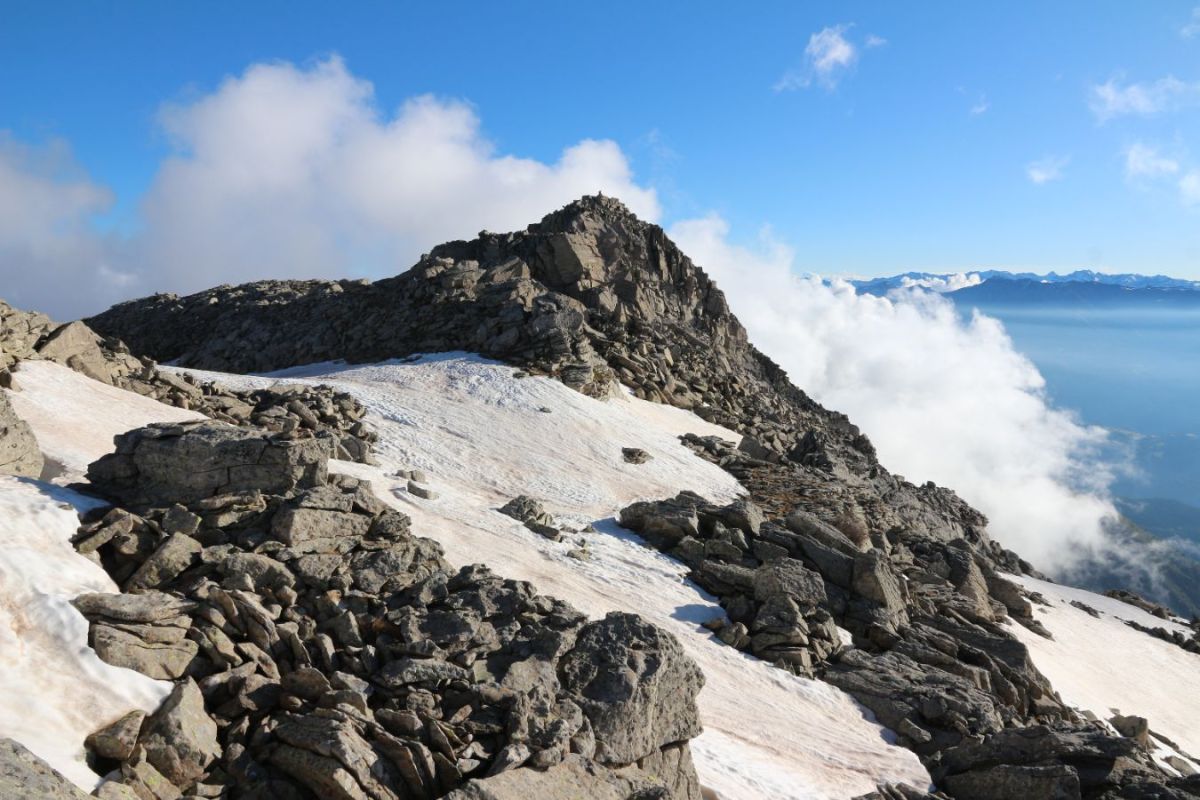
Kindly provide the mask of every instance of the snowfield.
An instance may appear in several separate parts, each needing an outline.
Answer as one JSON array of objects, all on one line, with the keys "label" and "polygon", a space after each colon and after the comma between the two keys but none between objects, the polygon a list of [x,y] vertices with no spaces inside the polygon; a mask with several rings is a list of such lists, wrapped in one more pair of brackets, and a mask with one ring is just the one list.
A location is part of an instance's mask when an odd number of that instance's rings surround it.
[{"label": "snowfield", "polygon": [[[374,365],[313,365],[263,377],[192,372],[239,388],[263,387],[282,381],[329,383],[353,394],[368,408],[368,421],[380,435],[376,466],[334,461],[332,469],[370,480],[382,498],[411,516],[415,533],[438,540],[454,564],[484,563],[501,575],[522,579],[596,617],[613,610],[633,611],[673,632],[705,672],[707,683],[699,698],[705,732],[691,744],[702,783],[721,800],[852,797],[887,781],[926,787],[930,778],[912,752],[891,745],[892,736],[846,693],[820,682],[798,678],[720,644],[699,624],[723,613],[715,601],[686,579],[686,569],[617,526],[613,515],[634,500],[664,498],[687,488],[724,503],[742,492],[734,478],[685,449],[676,437],[688,432],[737,440],[737,435],[681,410],[624,396],[601,402],[546,378],[516,378],[514,368],[467,354],[455,353]],[[87,623],[68,602],[80,592],[117,590],[101,569],[74,552],[69,543],[86,498],[54,485],[0,477],[0,734],[20,741],[83,788],[91,789],[98,779],[82,760],[85,735],[132,709],[152,710],[169,689],[168,684],[103,664],[86,645]],[[1010,627],[1066,701],[1105,720],[1117,711],[1148,717],[1152,730],[1173,739],[1183,753],[1200,754],[1200,657],[1132,629],[1123,619],[1154,627],[1180,627],[1116,600],[1026,577],[1009,578],[1044,596],[1050,606],[1034,605],[1036,616],[1056,638],[1047,641],[1015,623]],[[87,464],[111,450],[113,435],[151,422],[195,419],[197,415],[98,383],[52,363],[26,362],[16,376],[24,391],[9,394],[18,413],[30,423],[46,455],[58,465],[58,483],[81,479]],[[561,544],[543,538],[495,510],[517,494],[536,496],[569,534]],[[417,498],[397,470],[425,471],[434,499]],[[641,447],[654,457],[643,466],[624,463],[621,447]],[[1074,599],[1099,611],[1099,619],[1069,604]],[[567,555],[579,547],[588,553],[583,559]],[[1160,745],[1159,762],[1174,751]]]},{"label": "snowfield", "polygon": [[[153,711],[170,690],[170,684],[103,663],[87,644],[88,623],[69,602],[81,593],[119,591],[101,567],[77,554],[69,542],[79,526],[78,512],[96,501],[60,487],[29,480],[0,477],[0,735],[19,741],[83,789],[92,790],[100,778],[85,764],[83,741],[88,734],[132,710]],[[106,385],[52,362],[26,361],[16,373],[22,391],[7,393],[16,411],[33,429],[43,453],[63,471],[57,482],[81,480],[87,464],[113,449],[113,436],[152,422],[194,419],[200,416]]]},{"label": "snowfield", "polygon": [[85,764],[83,741],[89,733],[134,709],[153,711],[170,690],[170,683],[153,680],[131,670],[113,667],[101,661],[87,643],[88,623],[69,602],[81,593],[118,591],[103,569],[77,554],[69,541],[79,525],[75,506],[84,507],[89,501],[74,492],[29,480],[0,476],[0,736],[14,738],[86,791],[94,789],[100,778]]},{"label": "snowfield", "polygon": [[[1152,731],[1169,737],[1188,755],[1200,758],[1200,656],[1127,626],[1126,619],[1151,628],[1187,631],[1184,626],[1154,616],[1118,600],[1024,576],[1006,575],[1008,579],[1042,595],[1050,605],[1033,604],[1035,616],[1055,638],[1050,641],[1013,622],[1008,628],[1028,647],[1035,666],[1048,677],[1065,702],[1106,720],[1118,713],[1146,717]],[[1099,612],[1098,618],[1070,604],[1076,600]]]},{"label": "snowfield", "polygon": [[63,479],[68,482],[82,480],[88,464],[113,450],[113,436],[155,422],[176,422],[203,418],[198,413],[170,407],[152,399],[93,380],[67,367],[48,361],[24,361],[15,375],[21,391],[8,393],[16,413],[31,426],[44,455],[64,470]]},{"label": "snowfield", "polygon": [[[930,777],[912,752],[889,744],[890,733],[868,719],[866,711],[845,693],[824,683],[798,678],[721,644],[698,624],[723,613],[714,600],[686,580],[683,565],[645,546],[613,522],[613,514],[635,500],[667,497],[687,488],[724,503],[742,491],[731,476],[686,450],[675,437],[688,432],[737,440],[737,435],[681,410],[625,396],[606,401],[588,398],[548,378],[516,378],[512,367],[459,353],[367,366],[314,365],[261,378],[198,372],[192,374],[241,387],[262,387],[283,378],[334,385],[353,394],[370,410],[369,421],[379,433],[378,468],[339,462],[334,468],[372,481],[380,496],[412,517],[414,533],[439,540],[452,564],[484,563],[500,575],[531,581],[541,592],[562,598],[593,617],[615,610],[636,612],[674,633],[703,669],[708,683],[698,699],[706,731],[691,744],[702,783],[724,800],[782,800],[786,798],[844,798],[871,791],[879,781],[904,782],[926,788]],[[577,530],[594,523],[598,532],[569,536],[562,544],[548,541],[495,510],[517,494],[533,495],[565,526]],[[398,469],[422,469],[437,497],[426,501],[406,492],[407,480],[393,477]],[[641,447],[654,459],[639,466],[623,462],[621,447]],[[566,554],[584,538],[591,558],[580,560]]]}]

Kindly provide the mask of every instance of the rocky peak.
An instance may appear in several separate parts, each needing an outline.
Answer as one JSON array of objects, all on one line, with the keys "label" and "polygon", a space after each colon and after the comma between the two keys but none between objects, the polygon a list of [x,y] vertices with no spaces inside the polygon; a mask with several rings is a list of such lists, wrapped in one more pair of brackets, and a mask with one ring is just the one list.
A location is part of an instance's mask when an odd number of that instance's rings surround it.
[{"label": "rocky peak", "polygon": [[583,197],[520,231],[500,234],[482,231],[475,240],[450,242],[436,247],[413,270],[419,272],[431,265],[470,263],[486,272],[527,278],[582,303],[586,308],[609,316],[622,325],[659,324],[664,321],[697,327],[724,342],[746,342],[746,333],[729,309],[723,294],[703,271],[675,246],[660,227],[640,220],[618,199],[598,195]]},{"label": "rocky peak", "polygon": [[89,321],[102,334],[122,338],[136,354],[197,368],[241,372],[259,372],[330,360],[370,362],[422,353],[468,350],[556,378],[582,392],[602,398],[623,383],[638,397],[683,408],[741,433],[740,451],[762,462],[790,464],[828,519],[862,518],[872,531],[902,526],[946,540],[963,537],[982,541],[983,518],[947,490],[919,489],[889,475],[878,463],[871,443],[845,416],[823,408],[789,382],[785,372],[752,346],[717,285],[672,243],[660,227],[638,219],[618,200],[594,195],[576,201],[519,232],[480,234],[476,239],[440,244],[404,274],[371,284],[352,281],[270,281],[214,289],[186,297],[158,296],[117,306]]}]

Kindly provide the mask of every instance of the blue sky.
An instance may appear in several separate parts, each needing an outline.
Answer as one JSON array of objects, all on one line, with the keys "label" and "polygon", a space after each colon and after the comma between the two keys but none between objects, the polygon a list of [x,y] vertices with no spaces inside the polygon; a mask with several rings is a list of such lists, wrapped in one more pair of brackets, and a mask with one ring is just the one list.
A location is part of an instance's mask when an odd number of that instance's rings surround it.
[{"label": "blue sky", "polygon": [[[359,3],[337,8],[315,3],[6,2],[0,30],[0,127],[10,141],[38,149],[55,140],[70,146],[75,168],[116,199],[93,212],[89,225],[127,237],[145,225],[146,194],[180,143],[164,130],[162,108],[197,103],[255,64],[289,62],[303,72],[337,55],[348,74],[374,88],[370,104],[386,119],[409,98],[425,94],[468,103],[495,152],[553,164],[565,148],[586,139],[610,139],[620,147],[637,185],[654,189],[664,223],[718,214],[735,241],[758,242],[764,231],[793,250],[795,269],[827,273],[887,274],[908,269],[958,270],[976,267],[1093,268],[1200,276],[1200,18],[1193,2],[929,3],[766,3],[743,9],[715,2],[442,4]],[[1096,92],[1109,87],[1107,106]]]}]

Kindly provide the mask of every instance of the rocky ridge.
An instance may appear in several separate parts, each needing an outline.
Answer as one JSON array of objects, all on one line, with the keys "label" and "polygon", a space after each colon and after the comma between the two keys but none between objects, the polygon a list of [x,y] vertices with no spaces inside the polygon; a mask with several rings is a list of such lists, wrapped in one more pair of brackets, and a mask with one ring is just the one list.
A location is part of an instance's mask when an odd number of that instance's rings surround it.
[{"label": "rocky ridge", "polygon": [[[325,431],[337,436],[336,458],[368,463],[375,436],[362,421],[366,410],[348,394],[335,392],[328,386],[281,386],[255,391],[237,391],[213,382],[203,382],[159,368],[152,359],[134,357],[119,339],[99,336],[80,320],[60,325],[41,313],[19,311],[0,300],[0,388],[20,391],[18,372],[22,360],[39,359],[57,362],[101,382],[236,425],[256,427],[301,438]],[[8,401],[0,395],[0,471],[37,477],[41,471],[41,454],[34,456],[21,424],[9,422]],[[19,473],[15,454],[21,454]]]},{"label": "rocky ridge", "polygon": [[[960,797],[1186,797],[1194,784],[1168,778],[1139,746],[1066,708],[1002,623],[1007,616],[1038,631],[1024,592],[999,576],[1003,572],[1033,572],[1033,567],[988,539],[985,518],[944,487],[912,485],[880,466],[870,443],[844,416],[824,409],[790,384],[781,369],[752,347],[720,291],[657,227],[637,220],[615,199],[583,198],[522,231],[439,245],[406,274],[372,284],[360,281],[266,282],[214,289],[184,298],[165,294],[115,307],[90,321],[97,329],[126,339],[137,352],[202,368],[255,372],[332,359],[362,362],[456,349],[475,351],[554,377],[584,393],[603,397],[620,381],[643,398],[680,406],[741,433],[740,443],[684,436],[686,445],[733,473],[750,492],[745,502],[721,508],[690,494],[626,508],[621,522],[691,566],[693,580],[720,598],[729,618],[712,624],[719,639],[798,673],[818,676],[852,693],[924,760],[940,785]],[[880,796],[916,796],[897,787],[880,787]],[[845,647],[836,626],[849,630],[855,646]],[[534,513],[514,508],[518,517],[540,524]]]},{"label": "rocky ridge", "polygon": [[481,565],[452,569],[436,542],[412,535],[409,518],[384,506],[363,482],[327,474],[333,436],[300,439],[206,422],[144,427],[117,438],[117,450],[89,467],[90,485],[117,504],[86,519],[75,541],[78,551],[101,564],[126,593],[82,595],[74,603],[91,623],[89,641],[105,661],[176,682],[171,696],[148,718],[136,712],[93,734],[87,743],[94,765],[111,776],[97,794],[110,799],[187,797],[390,799],[560,797],[701,798],[687,743],[701,730],[694,701],[704,677],[671,636],[633,615],[614,613],[593,622],[560,601],[538,595],[529,584],[500,578]]}]

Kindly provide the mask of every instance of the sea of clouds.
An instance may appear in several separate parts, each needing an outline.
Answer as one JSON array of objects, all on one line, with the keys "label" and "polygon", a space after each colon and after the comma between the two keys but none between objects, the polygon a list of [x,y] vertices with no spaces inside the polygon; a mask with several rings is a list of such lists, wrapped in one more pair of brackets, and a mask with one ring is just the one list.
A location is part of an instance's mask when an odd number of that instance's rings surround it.
[{"label": "sea of clouds", "polygon": [[[391,112],[379,109],[371,85],[334,56],[306,68],[280,63],[254,65],[203,95],[162,107],[158,120],[171,148],[141,200],[135,233],[123,236],[98,232],[94,220],[113,207],[113,193],[89,179],[62,141],[34,147],[0,135],[0,273],[4,300],[66,319],[96,312],[119,300],[159,291],[192,292],[218,284],[266,278],[381,277],[402,271],[433,244],[487,230],[515,230],[582,195],[600,191],[620,198],[643,219],[662,220],[656,189],[638,181],[622,148],[612,141],[586,140],[566,146],[552,164],[498,152],[485,135],[475,110],[465,102],[420,95]],[[1113,475],[1096,457],[1106,434],[1051,406],[1038,370],[1014,348],[999,321],[978,315],[965,320],[938,294],[915,287],[884,298],[858,295],[848,283],[795,273],[792,247],[767,233],[742,239],[717,215],[669,222],[668,233],[717,281],[758,347],[786,368],[794,382],[827,406],[846,412],[870,437],[887,467],[915,482],[931,480],[954,489],[989,516],[993,535],[1045,570],[1064,574],[1083,555],[1104,549],[1103,521],[1115,513],[1105,494]]]}]

